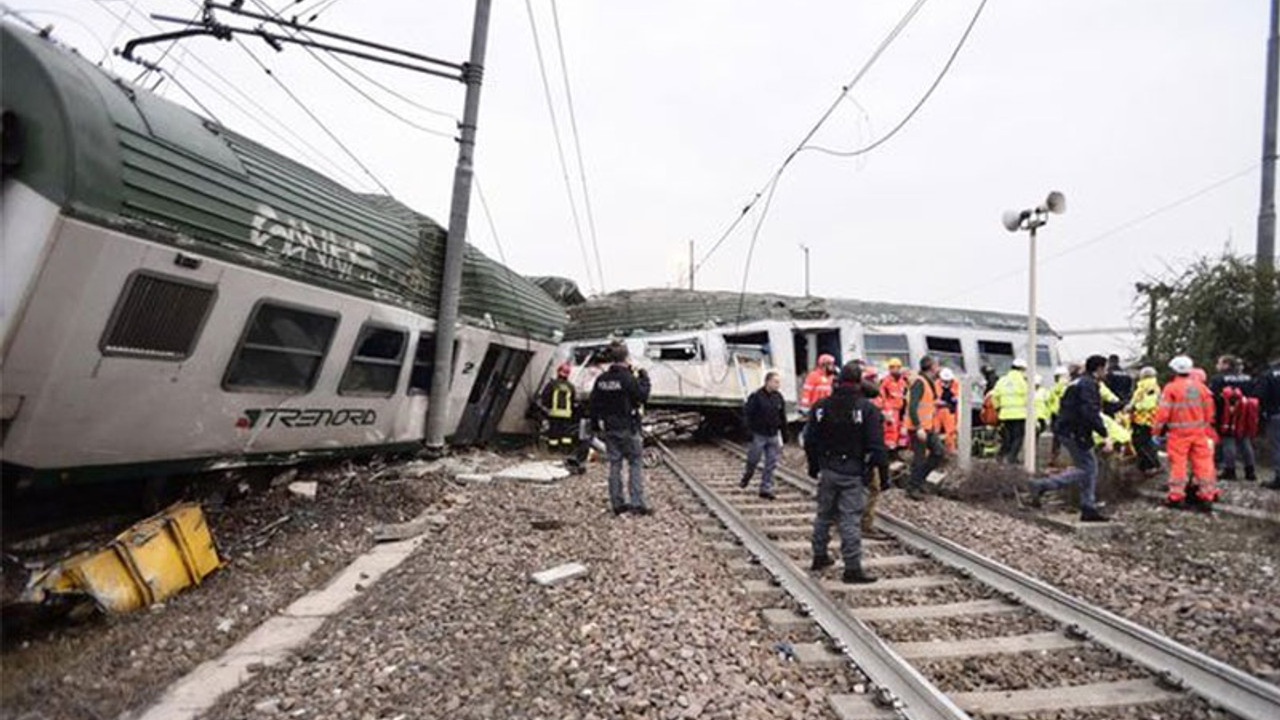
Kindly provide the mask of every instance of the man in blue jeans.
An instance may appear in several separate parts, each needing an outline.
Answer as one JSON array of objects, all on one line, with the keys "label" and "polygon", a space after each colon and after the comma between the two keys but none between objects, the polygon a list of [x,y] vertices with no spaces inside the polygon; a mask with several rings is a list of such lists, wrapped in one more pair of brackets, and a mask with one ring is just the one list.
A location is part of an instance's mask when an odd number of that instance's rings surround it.
[{"label": "man in blue jeans", "polygon": [[[1098,473],[1097,459],[1094,454],[1094,432],[1106,438],[1107,432],[1102,416],[1101,398],[1098,383],[1107,373],[1107,359],[1100,355],[1088,357],[1084,373],[1069,383],[1061,401],[1056,432],[1062,436],[1062,444],[1070,453],[1074,466],[1058,474],[1030,482],[1031,502],[1032,507],[1040,507],[1042,493],[1075,484],[1079,486],[1081,517],[1083,522],[1105,522],[1110,520],[1096,509],[1096,489]],[[1109,438],[1105,441],[1107,451],[1111,450],[1112,444]]]},{"label": "man in blue jeans", "polygon": [[[603,433],[610,468],[608,478],[610,503],[615,516],[628,512],[640,515],[648,515],[652,512],[645,502],[643,487],[642,444],[639,408],[647,401],[651,387],[647,372],[642,369],[633,374],[626,345],[616,342],[611,349],[612,365],[596,379],[590,398],[590,417],[597,430]],[[630,491],[628,503],[622,492],[622,464],[625,459],[628,463]]]},{"label": "man in blue jeans", "polygon": [[753,435],[743,476],[740,480],[740,488],[748,487],[763,454],[764,463],[759,496],[772,501],[775,496],[773,490],[773,474],[777,466],[782,446],[781,432],[786,422],[785,401],[779,390],[782,381],[779,372],[770,370],[765,376],[764,385],[749,396],[744,407],[744,422]]}]

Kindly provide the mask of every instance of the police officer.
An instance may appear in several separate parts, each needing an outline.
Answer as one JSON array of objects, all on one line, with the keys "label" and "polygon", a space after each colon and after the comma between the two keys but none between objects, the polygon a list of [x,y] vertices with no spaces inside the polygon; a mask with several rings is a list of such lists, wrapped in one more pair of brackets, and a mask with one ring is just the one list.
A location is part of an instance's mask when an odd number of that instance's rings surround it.
[{"label": "police officer", "polygon": [[[629,354],[625,344],[615,343],[611,349],[612,365],[596,379],[590,399],[590,415],[594,425],[603,435],[610,467],[608,479],[610,503],[615,516],[627,512],[643,515],[652,513],[645,501],[643,487],[642,444],[639,409],[647,401],[651,387],[647,372],[643,368],[633,374],[629,361]],[[629,503],[624,499],[622,488],[622,463],[625,458],[629,468]]]},{"label": "police officer", "polygon": [[883,437],[883,414],[865,395],[862,383],[862,366],[856,361],[843,366],[832,395],[816,403],[805,429],[805,449],[810,458],[810,468],[818,467],[819,488],[812,540],[813,559],[811,569],[820,570],[835,564],[827,550],[832,523],[838,526],[844,563],[843,582],[853,584],[871,583],[878,579],[862,571],[860,517],[866,498],[866,483],[872,470],[878,468],[882,477],[887,477],[887,453]]}]

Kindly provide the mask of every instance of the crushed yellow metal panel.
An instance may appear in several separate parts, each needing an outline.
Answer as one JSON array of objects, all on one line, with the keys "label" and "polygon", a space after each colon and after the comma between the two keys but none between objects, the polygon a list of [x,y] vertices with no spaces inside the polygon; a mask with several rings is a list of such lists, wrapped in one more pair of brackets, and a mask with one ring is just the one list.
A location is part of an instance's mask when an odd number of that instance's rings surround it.
[{"label": "crushed yellow metal panel", "polygon": [[198,584],[221,565],[213,537],[199,505],[194,503],[179,503],[130,527],[104,547],[78,554],[60,562],[33,578],[26,594],[30,600],[40,601],[61,595],[88,595],[108,612],[128,612],[162,600],[189,586]]}]

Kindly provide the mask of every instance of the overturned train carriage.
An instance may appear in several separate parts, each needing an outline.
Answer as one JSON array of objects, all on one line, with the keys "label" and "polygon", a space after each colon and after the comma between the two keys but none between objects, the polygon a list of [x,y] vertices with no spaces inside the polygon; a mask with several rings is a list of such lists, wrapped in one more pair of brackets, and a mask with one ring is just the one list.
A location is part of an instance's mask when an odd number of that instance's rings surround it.
[{"label": "overturned train carriage", "polygon": [[[434,353],[435,316],[446,231],[391,198],[357,194],[237,133],[108,74],[47,40],[0,26],[3,68],[3,304],[0,308],[3,457],[6,481],[70,480],[185,471],[411,446],[422,441]],[[470,443],[531,429],[523,414],[565,325],[565,312],[536,286],[468,247],[465,264],[461,313],[448,415],[453,442]]]},{"label": "overturned train carriage", "polygon": [[[561,357],[575,364],[573,382],[586,391],[601,370],[600,357],[610,341],[620,339],[626,343],[637,366],[648,368],[653,388],[650,406],[736,413],[747,395],[761,385],[765,371],[776,368],[782,375],[782,391],[793,414],[803,378],[821,354],[831,354],[840,362],[862,357],[884,372],[888,360],[895,357],[915,368],[922,355],[931,355],[976,386],[984,363],[1003,374],[1026,349],[1026,317],[1013,314],[840,299],[666,289],[614,292],[569,307],[570,320]],[[1035,364],[1048,383],[1057,360],[1057,336],[1044,320],[1039,321],[1040,342]],[[974,403],[981,403],[981,395],[970,393]]]}]

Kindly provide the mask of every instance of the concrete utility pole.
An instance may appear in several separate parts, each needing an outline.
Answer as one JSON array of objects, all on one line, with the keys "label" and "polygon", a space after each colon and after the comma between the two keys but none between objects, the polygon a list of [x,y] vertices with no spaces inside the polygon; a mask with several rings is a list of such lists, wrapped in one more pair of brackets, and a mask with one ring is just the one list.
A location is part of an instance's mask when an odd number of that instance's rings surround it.
[{"label": "concrete utility pole", "polygon": [[491,0],[476,0],[470,58],[462,70],[467,88],[465,97],[445,254],[436,327],[435,363],[427,414],[426,446],[429,451],[438,452],[443,451],[449,404],[449,391],[452,374],[453,347],[457,324],[470,197],[473,174],[473,156],[490,12]]},{"label": "concrete utility pole", "polygon": [[689,244],[689,290],[693,291],[695,289],[694,284],[695,269],[694,248],[694,240],[690,239]]},{"label": "concrete utility pole", "polygon": [[1280,0],[1271,0],[1270,30],[1267,47],[1262,163],[1261,198],[1258,222],[1257,251],[1256,264],[1260,273],[1274,269],[1275,249],[1275,170],[1277,151],[1277,98],[1280,79],[1280,10]]},{"label": "concrete utility pole", "polygon": [[804,254],[804,295],[806,298],[810,297],[810,267],[809,263],[810,255],[810,250],[807,245],[799,244]]}]

